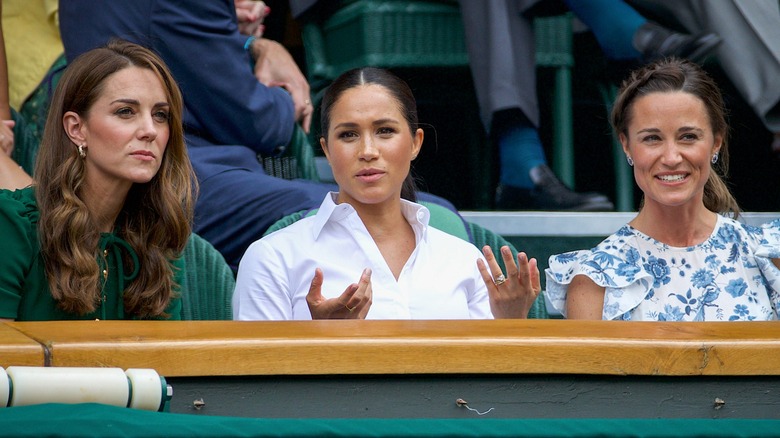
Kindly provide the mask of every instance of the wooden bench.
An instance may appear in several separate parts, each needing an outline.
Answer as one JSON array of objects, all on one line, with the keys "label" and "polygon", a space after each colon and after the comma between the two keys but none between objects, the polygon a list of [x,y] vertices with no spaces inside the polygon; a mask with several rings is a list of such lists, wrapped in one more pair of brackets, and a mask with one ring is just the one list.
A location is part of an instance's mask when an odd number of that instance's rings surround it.
[{"label": "wooden bench", "polygon": [[[470,418],[477,414],[455,404],[459,397],[481,412],[493,408],[490,418],[780,418],[780,324],[772,322],[669,323],[539,320],[451,321],[127,322],[116,321],[10,322],[2,328],[17,330],[46,349],[47,366],[99,366],[129,368],[154,368],[174,386],[171,412],[213,415],[266,417],[413,418]],[[0,366],[18,365],[14,356],[0,355]],[[20,349],[30,348],[29,342],[20,342]],[[195,400],[206,402],[198,409]]]}]

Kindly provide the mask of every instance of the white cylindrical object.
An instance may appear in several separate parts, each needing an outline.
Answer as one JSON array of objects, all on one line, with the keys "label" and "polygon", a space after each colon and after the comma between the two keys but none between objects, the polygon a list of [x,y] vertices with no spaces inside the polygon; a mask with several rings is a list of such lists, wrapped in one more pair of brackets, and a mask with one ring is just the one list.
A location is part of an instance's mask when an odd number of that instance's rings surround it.
[{"label": "white cylindrical object", "polygon": [[130,388],[128,378],[121,368],[42,367],[33,367],[11,366],[6,371],[11,380],[13,388],[9,406],[20,406],[47,403],[88,403],[92,402],[124,407],[129,406]]},{"label": "white cylindrical object", "polygon": [[5,370],[0,366],[0,409],[8,406],[10,391],[10,383],[9,378]]},{"label": "white cylindrical object", "polygon": [[163,394],[163,387],[161,379],[157,372],[152,369],[127,369],[125,373],[130,382],[132,390],[131,400],[128,406],[131,408],[154,411],[158,411],[161,407]]}]

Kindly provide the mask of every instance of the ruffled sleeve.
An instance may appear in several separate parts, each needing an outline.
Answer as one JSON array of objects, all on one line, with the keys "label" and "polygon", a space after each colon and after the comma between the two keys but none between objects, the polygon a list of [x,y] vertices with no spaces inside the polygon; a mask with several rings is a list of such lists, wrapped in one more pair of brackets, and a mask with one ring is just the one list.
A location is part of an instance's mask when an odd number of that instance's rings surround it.
[{"label": "ruffled sleeve", "polygon": [[766,278],[766,283],[770,290],[771,299],[776,309],[780,314],[780,269],[771,261],[780,259],[780,218],[765,224],[760,227],[761,235],[755,254],[756,262],[762,274]]},{"label": "ruffled sleeve", "polygon": [[634,241],[635,237],[631,228],[624,226],[615,234],[606,239],[593,249],[569,252],[549,257],[549,267],[545,270],[546,278],[546,296],[550,301],[552,306],[566,316],[566,300],[569,284],[576,275],[585,275],[598,285],[605,288],[605,299],[602,318],[606,320],[619,319],[627,319],[630,311],[639,305],[645,298],[653,283],[653,278],[642,267],[640,254]]},{"label": "ruffled sleeve", "polygon": [[0,259],[0,318],[7,318],[16,319],[19,305],[25,286],[25,279],[39,252],[39,246],[37,238],[37,227],[39,216],[32,187],[14,191],[0,190],[0,233],[3,243],[3,253]]}]

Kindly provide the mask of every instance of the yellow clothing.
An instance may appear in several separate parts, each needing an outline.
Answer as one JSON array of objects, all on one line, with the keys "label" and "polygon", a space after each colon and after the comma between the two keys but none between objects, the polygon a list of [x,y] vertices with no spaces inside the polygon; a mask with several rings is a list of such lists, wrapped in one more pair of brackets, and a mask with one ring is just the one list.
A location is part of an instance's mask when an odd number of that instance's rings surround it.
[{"label": "yellow clothing", "polygon": [[2,27],[4,36],[9,78],[9,99],[11,107],[18,109],[41,82],[54,62],[64,51],[59,31],[58,20],[58,0],[2,0]]}]

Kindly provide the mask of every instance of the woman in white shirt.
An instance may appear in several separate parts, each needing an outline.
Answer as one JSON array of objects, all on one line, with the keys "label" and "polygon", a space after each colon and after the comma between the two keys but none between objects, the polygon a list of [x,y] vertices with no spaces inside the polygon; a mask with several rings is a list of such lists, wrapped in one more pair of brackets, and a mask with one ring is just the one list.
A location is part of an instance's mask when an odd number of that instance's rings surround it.
[{"label": "woman in white shirt", "polygon": [[423,130],[418,127],[416,103],[407,84],[386,70],[364,67],[346,72],[332,83],[323,97],[321,113],[321,146],[331,166],[339,191],[328,194],[316,214],[302,219],[253,243],[241,260],[232,304],[234,319],[249,320],[366,318],[371,319],[419,319],[524,318],[541,288],[536,260],[519,253],[516,263],[507,247],[501,249],[508,273],[504,276],[489,247],[483,248],[484,256],[470,243],[428,226],[429,211],[417,202],[410,167],[423,144]]}]

